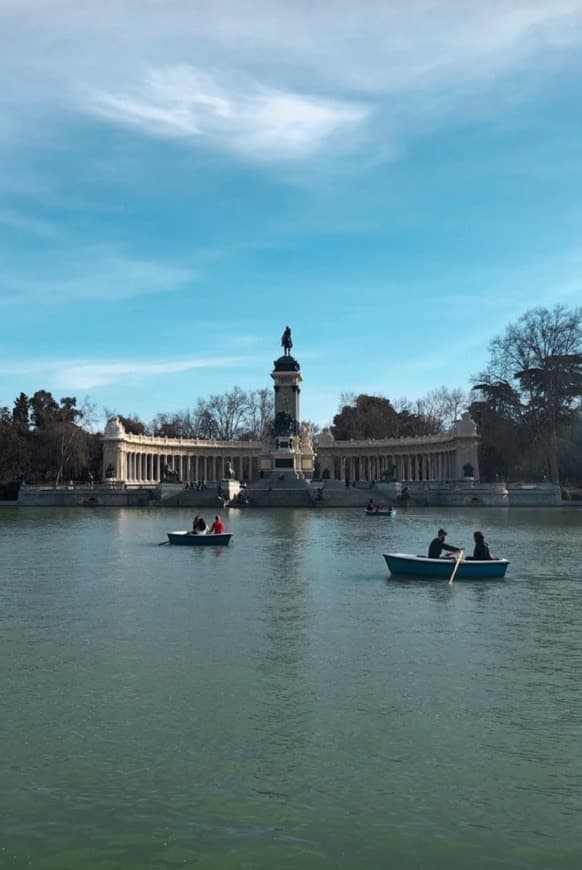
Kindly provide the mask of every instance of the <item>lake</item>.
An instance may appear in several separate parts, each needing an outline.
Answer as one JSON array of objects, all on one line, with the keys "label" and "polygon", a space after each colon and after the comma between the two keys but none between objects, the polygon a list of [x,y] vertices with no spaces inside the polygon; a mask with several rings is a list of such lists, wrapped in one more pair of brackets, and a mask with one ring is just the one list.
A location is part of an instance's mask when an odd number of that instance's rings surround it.
[{"label": "lake", "polygon": [[[1,669],[0,866],[68,870],[128,868],[240,868],[324,870],[335,868],[578,868],[582,863],[582,509],[407,509],[394,518],[367,518],[362,510],[230,510],[224,518],[234,540],[226,549],[159,546],[169,530],[191,527],[192,510],[30,509],[0,509],[0,623]],[[440,525],[447,527],[449,543],[471,547],[473,529],[482,529],[493,552],[511,560],[505,581],[481,585],[390,581],[382,554],[388,550],[423,553]]]}]

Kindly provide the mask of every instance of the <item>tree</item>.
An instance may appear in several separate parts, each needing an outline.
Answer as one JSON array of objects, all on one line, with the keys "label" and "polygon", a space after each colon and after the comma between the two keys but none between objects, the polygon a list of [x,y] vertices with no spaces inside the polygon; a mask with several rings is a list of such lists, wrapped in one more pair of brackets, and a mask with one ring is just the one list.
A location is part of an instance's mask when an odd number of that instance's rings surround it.
[{"label": "tree", "polygon": [[[95,467],[98,463],[98,455],[101,448],[97,449],[98,436],[94,435],[84,427],[91,426],[94,415],[94,408],[86,398],[79,408],[76,397],[66,396],[57,401],[49,391],[37,390],[29,401],[31,414],[32,430],[26,432],[29,474],[36,480],[54,480],[57,485],[65,476],[76,478],[87,476],[89,472],[95,476]],[[21,421],[24,416],[23,393],[16,401],[13,416],[17,416],[21,432],[23,431]]]},{"label": "tree", "polygon": [[552,482],[559,483],[559,456],[558,447],[560,430],[568,424],[582,397],[582,308],[569,310],[559,305],[551,309],[537,308],[528,312],[507,328],[505,333],[491,341],[489,365],[479,377],[475,387],[490,405],[497,405],[502,416],[514,418],[529,434],[530,438],[539,449],[546,474]]},{"label": "tree", "polygon": [[450,429],[468,406],[469,400],[466,392],[459,387],[449,389],[445,385],[428,393],[414,403],[414,411],[416,416],[424,420],[428,430],[427,434],[435,434]]},{"label": "tree", "polygon": [[130,416],[126,417],[121,415],[117,415],[120,421],[128,433],[138,435],[146,434],[146,425],[141,421],[137,415]]},{"label": "tree", "polygon": [[162,413],[158,413],[150,425],[149,428],[153,435],[158,436],[172,438],[192,438],[196,437],[196,427],[190,411],[186,410],[170,414]]},{"label": "tree", "polygon": [[50,392],[43,390],[37,390],[30,400],[31,418],[33,426],[38,429],[44,428],[56,419],[59,411],[59,406]]},{"label": "tree", "polygon": [[247,400],[242,422],[242,430],[240,436],[241,440],[256,440],[261,441],[265,439],[273,424],[274,412],[274,405],[272,393],[269,389],[264,388],[247,393]]},{"label": "tree", "polygon": [[343,406],[333,419],[332,432],[336,440],[347,440],[380,439],[388,437],[394,437],[398,428],[397,413],[388,399],[378,396],[373,396],[362,394]]},{"label": "tree", "polygon": [[435,430],[434,423],[409,410],[407,400],[401,400],[401,410],[397,411],[388,398],[363,394],[353,398],[348,394],[343,394],[342,399],[348,399],[333,420],[332,431],[336,440],[363,439],[371,439],[376,440],[388,438],[411,437],[432,434]]},{"label": "tree", "polygon": [[273,419],[273,401],[268,389],[247,392],[236,386],[232,391],[217,395],[212,395],[207,399],[199,399],[194,409],[192,419],[193,437],[222,440],[261,440],[269,430]]},{"label": "tree", "polygon": [[26,395],[22,391],[14,402],[12,417],[13,422],[19,427],[20,431],[27,432],[30,424],[30,401]]},{"label": "tree", "polygon": [[13,414],[8,407],[1,407],[0,412],[0,482],[7,483],[23,480],[29,476],[30,466],[30,454],[27,435],[23,430],[20,423],[13,420]]}]

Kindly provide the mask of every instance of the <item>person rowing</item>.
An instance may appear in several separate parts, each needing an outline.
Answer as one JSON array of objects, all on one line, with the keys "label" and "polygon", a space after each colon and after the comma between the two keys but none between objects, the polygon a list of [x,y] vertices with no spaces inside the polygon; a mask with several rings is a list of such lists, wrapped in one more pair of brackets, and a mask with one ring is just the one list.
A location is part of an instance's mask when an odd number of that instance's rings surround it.
[{"label": "person rowing", "polygon": [[448,552],[455,553],[460,552],[463,548],[450,545],[444,542],[448,533],[442,527],[437,531],[437,535],[430,543],[428,551],[428,558],[435,559],[440,558],[443,550]]},{"label": "person rowing", "polygon": [[210,534],[223,534],[225,529],[224,524],[222,520],[220,515],[215,515],[215,519],[210,529]]}]

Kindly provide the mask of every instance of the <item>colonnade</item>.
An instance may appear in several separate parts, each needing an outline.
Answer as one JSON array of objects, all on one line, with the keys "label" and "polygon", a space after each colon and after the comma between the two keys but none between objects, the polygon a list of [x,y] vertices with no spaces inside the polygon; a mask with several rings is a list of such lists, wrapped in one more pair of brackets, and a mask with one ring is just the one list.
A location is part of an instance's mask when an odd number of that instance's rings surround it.
[{"label": "colonnade", "polygon": [[135,450],[124,451],[122,477],[127,483],[156,483],[161,481],[170,469],[174,472],[180,482],[201,482],[222,480],[226,475],[226,463],[230,462],[236,478],[240,480],[251,480],[258,475],[258,456],[249,455],[202,453],[163,453]]},{"label": "colonnade", "polygon": [[323,451],[319,454],[320,468],[327,468],[330,478],[335,480],[366,481],[381,480],[386,471],[399,481],[440,481],[457,478],[458,474],[456,449],[416,453],[394,454],[365,454],[358,453],[338,454],[336,442],[335,449],[327,459]]},{"label": "colonnade", "polygon": [[[391,478],[403,482],[439,482],[457,480],[470,476],[478,477],[478,436],[475,425],[467,413],[449,431],[426,437],[360,441],[336,441],[328,429],[319,434],[315,448],[320,476],[339,481],[368,482]],[[272,448],[257,441],[215,441],[200,439],[173,439],[127,433],[117,417],[107,423],[104,439],[104,476],[131,484],[155,484],[167,478],[170,468],[174,473],[175,479],[183,483],[217,482],[225,478],[228,462],[237,480],[252,481],[261,475],[265,457],[270,458]]]}]

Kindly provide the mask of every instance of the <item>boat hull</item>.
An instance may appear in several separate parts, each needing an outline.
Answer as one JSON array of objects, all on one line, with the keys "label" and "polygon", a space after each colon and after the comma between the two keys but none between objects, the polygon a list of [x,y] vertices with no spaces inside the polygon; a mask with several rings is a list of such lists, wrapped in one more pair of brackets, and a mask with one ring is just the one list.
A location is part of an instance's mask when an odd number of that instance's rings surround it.
[{"label": "boat hull", "polygon": [[[456,559],[430,559],[425,557],[399,553],[391,554],[384,553],[384,557],[391,574],[397,576],[412,579],[449,580],[456,564]],[[508,559],[495,559],[486,561],[461,560],[455,575],[455,580],[483,581],[503,579],[509,564]]]},{"label": "boat hull", "polygon": [[173,545],[188,546],[228,546],[233,533],[212,534],[200,535],[185,531],[167,532],[169,544]]},{"label": "boat hull", "polygon": [[396,516],[396,510],[378,510],[380,511],[372,510],[366,510],[365,512],[367,516]]}]

